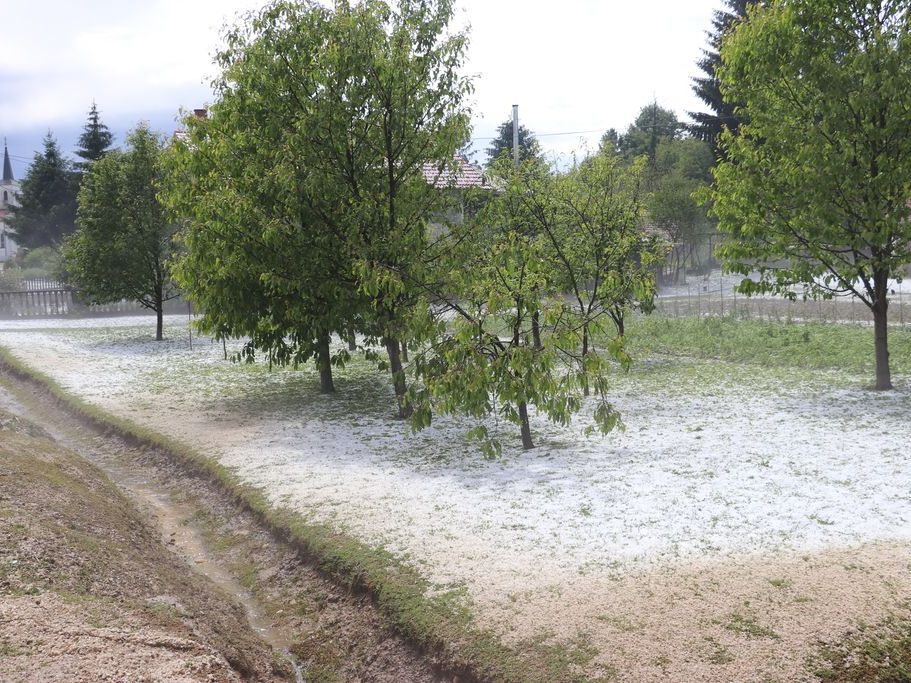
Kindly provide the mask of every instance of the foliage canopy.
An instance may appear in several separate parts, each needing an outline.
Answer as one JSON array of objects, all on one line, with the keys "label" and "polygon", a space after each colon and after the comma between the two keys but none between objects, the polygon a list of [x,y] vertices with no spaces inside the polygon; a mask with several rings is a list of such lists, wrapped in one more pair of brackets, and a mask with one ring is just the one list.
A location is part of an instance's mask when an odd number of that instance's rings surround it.
[{"label": "foliage canopy", "polygon": [[908,201],[911,194],[911,130],[908,126],[911,92],[907,87],[911,73],[911,4],[906,0],[860,3],[843,0],[786,0],[758,8],[724,41],[719,75],[726,100],[739,103],[746,120],[737,136],[725,133],[722,144],[729,159],[716,167],[712,211],[729,237],[719,252],[731,270],[747,275],[758,269],[758,279],[744,279],[741,292],[773,292],[794,298],[799,285],[807,297],[852,294],[872,309],[875,325],[877,389],[891,388],[888,358],[887,321],[890,283],[910,261],[911,226]]},{"label": "foliage canopy", "polygon": [[169,260],[173,254],[173,229],[157,196],[161,186],[164,146],[159,137],[141,123],[128,137],[126,151],[111,153],[93,163],[86,171],[78,197],[78,230],[63,243],[62,251],[67,279],[90,302],[103,303],[128,298],[136,301],[157,314],[156,339],[162,340],[163,303],[178,295],[169,275]]},{"label": "foliage canopy", "polygon": [[187,253],[176,270],[181,283],[206,307],[202,327],[221,336],[250,336],[247,357],[261,349],[273,362],[301,362],[318,355],[326,391],[331,390],[327,339],[334,332],[352,341],[357,333],[384,340],[400,403],[405,393],[400,337],[407,334],[411,312],[420,308],[423,292],[419,286],[429,218],[440,208],[440,194],[424,175],[428,168],[441,176],[469,135],[465,100],[472,85],[458,73],[467,43],[466,35],[447,31],[453,12],[451,0],[386,2],[370,0],[356,3],[338,2],[331,9],[314,2],[274,2],[225,35],[227,47],[217,58],[223,74],[216,82],[217,99],[207,119],[189,119],[187,143],[177,145],[168,200],[176,214],[190,219],[185,234]]}]

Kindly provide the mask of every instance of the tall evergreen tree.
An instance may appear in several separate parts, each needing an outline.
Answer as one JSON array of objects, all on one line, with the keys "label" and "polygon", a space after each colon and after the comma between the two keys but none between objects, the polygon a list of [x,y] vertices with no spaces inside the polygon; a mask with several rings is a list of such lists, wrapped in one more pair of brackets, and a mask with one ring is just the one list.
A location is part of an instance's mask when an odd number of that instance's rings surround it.
[{"label": "tall evergreen tree", "polygon": [[723,129],[727,128],[736,133],[742,121],[736,113],[737,103],[724,100],[720,88],[720,84],[716,71],[721,66],[720,50],[722,41],[725,35],[734,24],[747,16],[748,8],[758,0],[725,0],[726,8],[714,11],[712,22],[712,30],[707,31],[709,48],[703,50],[703,57],[698,63],[698,68],[706,75],[693,78],[693,90],[711,111],[705,112],[688,112],[693,122],[689,127],[694,137],[710,143],[717,158],[719,151],[719,138]]},{"label": "tall evergreen tree", "polygon": [[615,128],[610,128],[602,135],[599,146],[599,151],[612,155],[619,154],[620,150],[620,140],[621,136]]},{"label": "tall evergreen tree", "polygon": [[[513,143],[513,122],[511,118],[502,123],[497,129],[497,134],[486,151],[488,155],[487,165],[488,167],[502,154],[507,151],[511,154]],[[532,132],[520,123],[518,138],[520,154],[520,162],[540,157],[541,153],[540,144]]]},{"label": "tall evergreen tree", "polygon": [[92,162],[102,158],[110,149],[113,142],[113,135],[105,124],[101,122],[96,103],[94,101],[88,114],[88,118],[78,142],[79,146],[75,153],[85,161],[77,162],[76,166],[83,171]]},{"label": "tall evergreen tree", "polygon": [[11,226],[14,237],[19,244],[28,248],[58,245],[64,236],[73,232],[75,228],[76,198],[77,185],[71,162],[62,156],[55,139],[50,131],[43,140],[44,150],[36,154],[22,182],[19,194],[20,206],[14,209]]}]

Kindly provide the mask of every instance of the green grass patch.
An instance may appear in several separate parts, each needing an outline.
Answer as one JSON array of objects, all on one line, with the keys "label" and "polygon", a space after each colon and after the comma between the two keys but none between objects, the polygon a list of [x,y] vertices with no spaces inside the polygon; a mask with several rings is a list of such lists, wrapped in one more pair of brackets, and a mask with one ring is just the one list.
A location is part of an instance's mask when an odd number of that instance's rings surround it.
[{"label": "green grass patch", "polygon": [[[641,357],[650,353],[690,356],[769,366],[844,370],[860,374],[872,374],[875,368],[873,327],[838,324],[753,321],[728,317],[672,318],[654,315],[636,317],[628,327],[627,341],[635,356]],[[889,330],[890,361],[893,374],[911,374],[911,330],[894,327]]]},{"label": "green grass patch", "polygon": [[821,680],[839,683],[894,683],[911,681],[911,621],[893,618],[875,626],[861,626],[857,632],[842,643],[824,648],[815,663],[814,672]]},{"label": "green grass patch", "polygon": [[766,638],[777,639],[780,637],[772,629],[762,626],[753,616],[737,613],[730,614],[728,620],[723,626],[732,632],[752,638]]}]

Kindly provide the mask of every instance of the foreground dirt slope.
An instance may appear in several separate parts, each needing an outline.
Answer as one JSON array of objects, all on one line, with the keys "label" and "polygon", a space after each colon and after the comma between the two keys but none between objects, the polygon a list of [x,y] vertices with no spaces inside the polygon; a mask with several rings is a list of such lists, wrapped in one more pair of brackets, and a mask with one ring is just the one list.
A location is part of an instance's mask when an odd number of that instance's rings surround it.
[{"label": "foreground dirt slope", "polygon": [[[72,510],[78,519],[96,526],[104,513],[93,509],[98,500],[123,492],[117,499],[130,510],[130,529],[138,525],[145,530],[136,541],[137,548],[166,546],[168,559],[177,563],[175,572],[206,576],[204,583],[244,613],[253,631],[274,649],[278,663],[271,666],[281,675],[289,668],[292,679],[323,683],[438,683],[452,679],[435,659],[422,653],[391,630],[370,597],[324,575],[299,551],[280,541],[250,513],[238,507],[233,497],[204,477],[187,471],[172,457],[159,449],[139,446],[72,416],[45,392],[28,383],[14,379],[0,368],[1,444],[10,444],[14,434],[21,440],[27,435],[46,443],[26,447],[38,451],[38,463],[65,462],[64,471],[88,471],[97,479],[102,471],[105,495],[87,497],[79,490],[83,508]],[[8,492],[0,485],[0,544],[8,530],[25,525],[12,519],[12,512],[34,498],[40,507],[49,505],[26,484]],[[186,605],[170,599],[178,594],[172,591],[161,597],[152,595],[152,612],[188,612]],[[112,676],[107,680],[188,680],[168,671],[143,678]],[[191,628],[216,626],[204,604]],[[3,634],[0,628],[0,679],[5,683]],[[109,670],[102,661],[90,680],[102,680]],[[154,574],[161,562],[155,554],[145,560]],[[8,452],[27,453],[21,442],[17,448],[0,450],[0,462]],[[0,578],[8,555],[0,545]],[[19,459],[18,469],[34,469],[35,464]],[[129,573],[134,556],[123,559]],[[232,680],[213,673],[212,681]],[[224,642],[237,645],[229,633]],[[125,591],[126,597],[137,594],[132,588]],[[233,667],[242,675],[245,667]],[[0,484],[6,479],[0,469]],[[0,580],[0,601],[4,591]]]},{"label": "foreground dirt slope", "polygon": [[0,670],[3,681],[280,681],[289,674],[247,624],[242,608],[189,568],[165,548],[156,532],[142,519],[139,513],[97,469],[58,445],[38,427],[0,411]]}]

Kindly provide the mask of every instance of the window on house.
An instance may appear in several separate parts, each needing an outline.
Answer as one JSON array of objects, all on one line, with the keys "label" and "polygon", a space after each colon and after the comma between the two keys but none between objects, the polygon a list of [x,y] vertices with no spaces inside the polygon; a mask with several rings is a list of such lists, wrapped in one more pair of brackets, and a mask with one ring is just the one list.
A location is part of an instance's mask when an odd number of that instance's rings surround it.
[{"label": "window on house", "polygon": [[3,193],[3,198],[4,202],[8,201],[8,193],[9,192],[5,191]]},{"label": "window on house", "polygon": [[5,232],[0,231],[0,249],[6,249],[6,237]]}]

